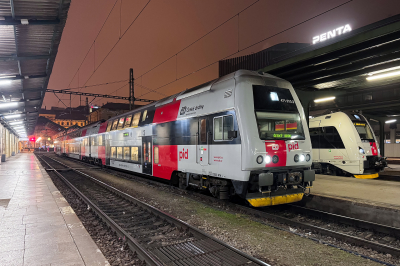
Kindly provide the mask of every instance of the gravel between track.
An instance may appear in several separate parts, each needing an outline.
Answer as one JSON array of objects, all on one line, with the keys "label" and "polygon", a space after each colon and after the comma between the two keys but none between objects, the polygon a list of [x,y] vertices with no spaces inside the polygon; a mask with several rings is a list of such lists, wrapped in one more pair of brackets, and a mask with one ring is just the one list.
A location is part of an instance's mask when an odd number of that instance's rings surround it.
[{"label": "gravel between track", "polygon": [[[251,255],[273,265],[347,265],[351,266],[360,265],[381,265],[377,263],[322,244],[317,243],[311,240],[297,236],[288,232],[278,230],[258,222],[251,217],[237,213],[229,213],[230,210],[221,203],[213,208],[184,195],[181,196],[170,192],[168,188],[162,188],[153,186],[152,184],[135,181],[113,176],[107,173],[96,170],[84,170],[83,172],[93,176],[127,193],[188,223]],[[368,250],[363,249],[367,254]],[[333,239],[330,240],[337,242]]]}]

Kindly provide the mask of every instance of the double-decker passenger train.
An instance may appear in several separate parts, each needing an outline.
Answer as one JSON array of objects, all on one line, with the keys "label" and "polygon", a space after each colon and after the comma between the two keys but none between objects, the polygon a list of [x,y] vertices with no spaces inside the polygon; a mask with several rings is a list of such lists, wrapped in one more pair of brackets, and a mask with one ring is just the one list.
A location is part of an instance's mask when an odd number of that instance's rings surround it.
[{"label": "double-decker passenger train", "polygon": [[268,74],[241,70],[220,78],[118,116],[111,118],[107,121],[91,124],[67,135],[58,138],[55,153],[94,163],[168,180],[172,185],[178,185],[182,188],[193,187],[203,190],[208,190],[216,197],[226,199],[233,195],[238,195],[245,199],[253,206],[259,207],[293,202],[301,200],[306,189],[311,187],[316,175],[311,168],[311,144],[303,109],[295,92],[289,82]]},{"label": "double-decker passenger train", "polygon": [[324,174],[343,175],[350,174],[357,178],[375,178],[379,176],[379,171],[382,171],[387,165],[386,159],[380,156],[379,147],[372,129],[366,118],[361,114],[350,112],[337,112],[310,119],[310,133],[313,151],[313,168]]}]

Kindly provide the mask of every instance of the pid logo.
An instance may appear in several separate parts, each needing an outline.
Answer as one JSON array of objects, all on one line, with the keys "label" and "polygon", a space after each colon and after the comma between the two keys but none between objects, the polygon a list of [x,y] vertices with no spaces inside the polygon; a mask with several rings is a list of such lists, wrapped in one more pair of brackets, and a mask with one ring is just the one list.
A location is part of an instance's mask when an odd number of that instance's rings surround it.
[{"label": "pid logo", "polygon": [[288,150],[290,153],[291,150],[295,150],[299,149],[299,147],[298,142],[296,142],[292,144],[288,144]]},{"label": "pid logo", "polygon": [[183,151],[179,151],[179,161],[181,161],[183,159],[188,159],[188,150],[187,148],[185,152],[185,150],[183,147]]}]

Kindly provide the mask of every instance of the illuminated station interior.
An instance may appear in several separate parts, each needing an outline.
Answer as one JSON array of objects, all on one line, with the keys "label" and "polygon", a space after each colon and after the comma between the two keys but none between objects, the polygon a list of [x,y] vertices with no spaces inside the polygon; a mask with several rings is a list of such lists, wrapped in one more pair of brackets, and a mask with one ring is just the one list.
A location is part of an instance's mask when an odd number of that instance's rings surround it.
[{"label": "illuminated station interior", "polygon": [[400,129],[400,13],[400,2],[395,0],[377,1],[293,1],[289,6],[278,1],[205,1],[193,2],[148,0],[140,1],[117,0],[108,2],[68,0],[0,0],[0,265],[353,265],[400,265]]}]

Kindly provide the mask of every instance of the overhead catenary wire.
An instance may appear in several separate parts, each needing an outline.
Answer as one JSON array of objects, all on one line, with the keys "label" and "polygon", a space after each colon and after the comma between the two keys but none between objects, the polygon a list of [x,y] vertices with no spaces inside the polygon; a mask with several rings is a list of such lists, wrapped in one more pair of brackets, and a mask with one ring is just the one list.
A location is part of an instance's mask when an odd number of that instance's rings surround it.
[{"label": "overhead catenary wire", "polygon": [[[327,10],[308,19],[294,25],[281,31],[263,39],[256,42],[243,48],[238,50],[238,51],[231,54],[211,63],[194,71],[183,76],[173,81],[167,83],[154,89],[156,91],[175,82],[180,80],[200,71],[209,67],[217,63],[221,60],[223,60],[235,55],[254,46],[274,37],[283,33],[298,26],[303,24],[320,16],[332,11],[349,3],[353,1],[354,0],[350,0],[348,1],[343,3],[339,5]],[[152,92],[147,92],[137,97],[139,98]]]}]

